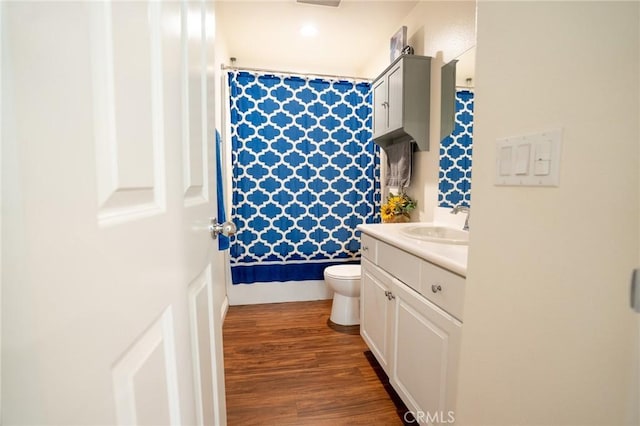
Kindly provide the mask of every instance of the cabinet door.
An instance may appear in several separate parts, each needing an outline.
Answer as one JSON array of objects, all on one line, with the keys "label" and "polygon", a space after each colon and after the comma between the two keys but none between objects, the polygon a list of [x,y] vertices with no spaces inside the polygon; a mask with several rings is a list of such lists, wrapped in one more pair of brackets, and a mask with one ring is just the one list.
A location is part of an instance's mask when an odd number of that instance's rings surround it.
[{"label": "cabinet door", "polygon": [[388,123],[387,130],[391,132],[403,127],[403,61],[401,60],[394,67],[390,69],[386,75],[388,90],[387,98],[388,106],[387,104]]},{"label": "cabinet door", "polygon": [[375,138],[384,134],[385,134],[388,127],[387,116],[388,118],[387,107],[387,87],[386,78],[382,77],[378,81],[374,82],[373,93],[373,137]]},{"label": "cabinet door", "polygon": [[390,361],[391,328],[392,308],[394,304],[388,299],[389,283],[388,279],[380,269],[363,259],[362,263],[361,286],[361,317],[360,331],[361,335],[384,370],[390,376]]},{"label": "cabinet door", "polygon": [[396,286],[394,290],[396,305],[394,321],[394,364],[391,379],[392,384],[409,409],[414,412],[419,423],[435,423],[451,421],[449,412],[454,410],[455,390],[457,379],[457,368],[461,329],[461,323],[412,290],[402,286]]}]

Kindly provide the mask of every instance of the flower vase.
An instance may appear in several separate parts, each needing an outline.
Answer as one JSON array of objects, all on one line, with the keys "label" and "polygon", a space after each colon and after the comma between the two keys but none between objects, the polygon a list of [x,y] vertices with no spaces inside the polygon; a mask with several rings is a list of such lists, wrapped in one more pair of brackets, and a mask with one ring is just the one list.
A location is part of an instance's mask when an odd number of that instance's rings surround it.
[{"label": "flower vase", "polygon": [[405,223],[410,221],[411,219],[409,215],[399,214],[401,215],[394,215],[389,219],[384,222],[386,223]]}]

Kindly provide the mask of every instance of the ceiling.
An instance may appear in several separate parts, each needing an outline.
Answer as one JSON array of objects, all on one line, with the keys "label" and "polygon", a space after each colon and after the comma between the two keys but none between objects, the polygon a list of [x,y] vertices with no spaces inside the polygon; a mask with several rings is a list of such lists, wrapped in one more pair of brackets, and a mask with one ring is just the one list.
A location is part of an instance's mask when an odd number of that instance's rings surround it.
[{"label": "ceiling", "polygon": [[[349,76],[360,76],[360,71],[379,50],[389,46],[389,40],[399,28],[403,19],[419,1],[397,0],[342,0],[338,7],[322,6],[298,3],[294,0],[217,0],[216,4],[217,24],[227,47],[228,56],[237,58],[236,66],[298,72],[334,74]],[[300,28],[307,24],[313,24],[317,29],[317,35],[312,37],[301,37]],[[229,57],[223,59],[224,64],[230,65]]]}]

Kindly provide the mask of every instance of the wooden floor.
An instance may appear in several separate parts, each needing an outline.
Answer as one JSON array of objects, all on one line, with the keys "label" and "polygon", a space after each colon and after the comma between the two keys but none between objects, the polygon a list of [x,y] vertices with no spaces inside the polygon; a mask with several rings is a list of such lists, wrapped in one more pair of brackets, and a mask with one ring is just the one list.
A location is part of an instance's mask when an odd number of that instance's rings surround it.
[{"label": "wooden floor", "polygon": [[368,349],[359,335],[358,327],[349,327],[350,332],[338,332],[327,325],[332,301],[321,301],[239,306],[231,306],[223,326],[228,425],[402,425],[403,407],[397,408],[376,372],[379,367],[370,363],[365,353]]}]

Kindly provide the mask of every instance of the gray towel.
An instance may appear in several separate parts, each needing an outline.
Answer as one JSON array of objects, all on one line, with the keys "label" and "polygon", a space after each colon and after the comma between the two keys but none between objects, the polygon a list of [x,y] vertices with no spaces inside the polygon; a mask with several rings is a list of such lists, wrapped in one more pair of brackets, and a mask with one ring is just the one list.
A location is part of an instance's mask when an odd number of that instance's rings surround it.
[{"label": "gray towel", "polygon": [[410,140],[391,145],[385,148],[385,152],[387,157],[387,164],[386,185],[399,188],[401,190],[410,184],[412,164],[412,154],[413,150],[412,141]]}]

